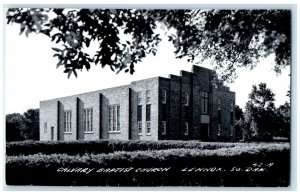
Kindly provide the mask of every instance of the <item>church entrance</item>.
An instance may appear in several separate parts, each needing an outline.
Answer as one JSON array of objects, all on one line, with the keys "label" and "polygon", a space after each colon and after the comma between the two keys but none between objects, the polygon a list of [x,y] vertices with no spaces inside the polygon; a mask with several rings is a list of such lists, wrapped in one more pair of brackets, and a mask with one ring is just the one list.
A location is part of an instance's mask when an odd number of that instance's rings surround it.
[{"label": "church entrance", "polygon": [[209,124],[203,124],[202,122],[200,129],[200,133],[201,131],[200,137],[202,141],[208,141],[209,131]]}]

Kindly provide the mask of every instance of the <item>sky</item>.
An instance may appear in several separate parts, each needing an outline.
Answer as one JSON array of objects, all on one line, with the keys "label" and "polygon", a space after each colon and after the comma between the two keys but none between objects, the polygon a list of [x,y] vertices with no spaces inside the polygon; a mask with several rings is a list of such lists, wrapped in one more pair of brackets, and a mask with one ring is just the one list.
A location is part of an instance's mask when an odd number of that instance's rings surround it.
[{"label": "sky", "polygon": [[[54,52],[50,47],[57,47],[47,36],[39,34],[30,34],[28,38],[23,35],[19,36],[20,26],[15,25],[6,25],[5,33],[5,64],[4,68],[5,92],[5,113],[22,113],[31,108],[39,108],[39,101],[77,94],[121,85],[128,84],[132,81],[159,76],[168,77],[169,74],[179,75],[181,70],[191,71],[192,65],[185,60],[175,59],[174,48],[170,42],[163,40],[160,44],[156,56],[150,55],[146,57],[143,61],[135,66],[136,71],[133,76],[128,73],[121,73],[117,74],[111,71],[109,67],[103,68],[93,65],[89,71],[84,70],[78,73],[78,79],[73,74],[69,80],[62,67],[56,69],[57,59],[52,57]],[[250,71],[245,68],[236,69],[238,77],[233,84],[228,85],[232,91],[236,91],[236,104],[243,108],[248,100],[248,96],[252,89],[252,85],[256,85],[261,82],[265,82],[270,89],[276,94],[276,106],[283,104],[288,98],[286,95],[290,84],[289,69],[283,70],[282,74],[277,75],[272,69],[274,63],[273,56],[261,61],[256,68]],[[209,62],[207,61],[202,64],[203,67],[212,68]]]}]

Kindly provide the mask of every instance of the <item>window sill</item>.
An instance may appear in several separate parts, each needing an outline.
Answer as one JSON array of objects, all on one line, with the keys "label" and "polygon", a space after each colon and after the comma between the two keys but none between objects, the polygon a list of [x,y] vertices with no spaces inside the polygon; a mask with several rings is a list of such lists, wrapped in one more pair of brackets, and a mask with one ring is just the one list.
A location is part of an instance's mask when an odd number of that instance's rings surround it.
[{"label": "window sill", "polygon": [[93,134],[95,132],[91,131],[93,132],[84,132],[84,134]]},{"label": "window sill", "polygon": [[138,136],[142,136],[143,134],[142,133],[138,133]]},{"label": "window sill", "polygon": [[108,131],[109,134],[120,134],[122,132],[120,131]]},{"label": "window sill", "polygon": [[151,133],[148,133],[145,135],[150,136],[151,136]]},{"label": "window sill", "polygon": [[72,134],[72,132],[64,132],[64,134]]}]

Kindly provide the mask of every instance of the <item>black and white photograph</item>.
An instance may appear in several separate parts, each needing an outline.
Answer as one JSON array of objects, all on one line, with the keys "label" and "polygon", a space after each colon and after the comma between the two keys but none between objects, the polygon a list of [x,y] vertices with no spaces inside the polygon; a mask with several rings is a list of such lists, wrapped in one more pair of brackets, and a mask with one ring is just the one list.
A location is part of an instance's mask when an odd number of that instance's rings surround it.
[{"label": "black and white photograph", "polygon": [[291,152],[293,132],[291,128],[292,70],[292,45],[293,9],[290,5],[249,8],[235,6],[231,8],[218,6],[209,8],[200,4],[195,6],[151,6],[80,6],[8,6],[4,9],[5,19],[5,62],[5,183],[9,186],[59,186],[138,187],[271,187],[288,190],[291,185]]}]

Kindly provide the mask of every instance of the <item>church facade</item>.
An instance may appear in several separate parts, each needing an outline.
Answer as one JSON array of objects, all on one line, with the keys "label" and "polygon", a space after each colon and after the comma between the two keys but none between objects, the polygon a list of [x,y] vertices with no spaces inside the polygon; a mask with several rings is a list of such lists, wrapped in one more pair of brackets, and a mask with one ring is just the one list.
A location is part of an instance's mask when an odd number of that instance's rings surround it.
[{"label": "church facade", "polygon": [[40,103],[40,140],[44,141],[55,140],[92,140],[105,139],[128,140],[191,140],[214,141],[235,141],[235,128],[234,124],[235,118],[235,93],[216,81],[216,75],[214,71],[194,65],[191,72],[181,71],[180,76],[173,75],[169,75],[169,78],[160,77],[156,77],[132,82],[127,85],[86,93],[65,97],[42,101]]}]

